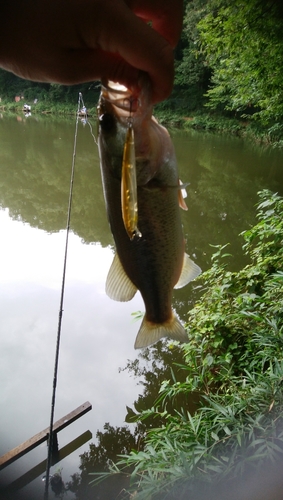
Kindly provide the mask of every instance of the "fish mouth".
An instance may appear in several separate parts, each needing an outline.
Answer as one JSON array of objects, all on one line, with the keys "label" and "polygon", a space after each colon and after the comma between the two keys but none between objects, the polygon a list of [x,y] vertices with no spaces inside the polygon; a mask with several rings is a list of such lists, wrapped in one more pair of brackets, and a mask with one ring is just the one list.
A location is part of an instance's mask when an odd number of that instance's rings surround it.
[{"label": "fish mouth", "polygon": [[131,90],[117,82],[108,81],[101,83],[101,93],[103,98],[112,105],[117,114],[122,117],[123,116],[128,117],[137,112],[141,105],[140,100],[137,96],[135,96]]}]

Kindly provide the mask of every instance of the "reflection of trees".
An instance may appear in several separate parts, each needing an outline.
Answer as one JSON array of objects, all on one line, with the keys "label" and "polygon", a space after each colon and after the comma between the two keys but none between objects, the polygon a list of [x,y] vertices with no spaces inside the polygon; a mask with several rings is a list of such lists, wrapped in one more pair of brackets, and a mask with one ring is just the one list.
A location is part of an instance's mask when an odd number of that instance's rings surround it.
[{"label": "reflection of trees", "polygon": [[[208,269],[213,249],[210,245],[230,243],[233,256],[232,269],[239,269],[244,262],[237,234],[255,223],[256,192],[264,187],[280,192],[282,183],[281,152],[249,144],[237,138],[194,132],[173,131],[171,135],[175,146],[181,180],[188,183],[188,212],[181,213],[188,252],[203,270]],[[26,118],[11,115],[0,121],[0,206],[8,208],[11,216],[49,232],[65,229],[66,223],[75,127],[74,119],[42,116]],[[71,225],[71,229],[86,242],[99,242],[104,246],[112,245],[113,241],[107,221],[102,189],[98,153],[88,127],[79,123]],[[174,304],[184,320],[188,309],[194,302],[199,293],[194,282],[174,292]],[[91,127],[96,131],[95,118]]]},{"label": "reflection of trees", "polygon": [[[189,208],[188,212],[182,213],[182,218],[188,253],[194,258],[204,271],[210,266],[210,259],[215,250],[211,245],[223,245],[229,243],[228,252],[234,256],[229,262],[230,270],[236,270],[242,267],[246,262],[238,237],[239,233],[251,226],[255,223],[255,205],[258,201],[257,192],[263,188],[268,188],[274,191],[282,192],[282,152],[259,146],[237,138],[191,131],[193,132],[173,133],[173,140],[175,145],[181,180],[189,183],[187,189],[188,197],[186,201]],[[201,292],[197,287],[197,283],[193,282],[187,286],[174,292],[174,303],[179,314],[186,320],[187,312]]]},{"label": "reflection of trees", "polygon": [[[255,178],[253,179],[244,173],[239,173],[236,163],[225,163],[225,159],[214,158],[207,155],[200,158],[193,185],[188,188],[188,195],[195,214],[191,221],[191,232],[197,240],[196,253],[206,247],[206,258],[204,255],[204,260],[208,263],[213,250],[207,251],[207,237],[209,234],[209,242],[211,245],[231,243],[235,246],[235,241],[238,234],[255,220],[255,211],[254,206],[257,200],[256,193],[260,187],[259,179]],[[236,251],[239,253],[241,245],[237,245]],[[200,232],[198,228],[202,228]]]},{"label": "reflection of trees", "polygon": [[[265,151],[261,148],[244,143],[240,139],[227,138],[195,132],[185,133],[172,134],[176,149],[181,181],[190,183],[187,189],[189,211],[183,214],[184,229],[189,254],[196,254],[198,262],[204,269],[208,267],[212,251],[209,244],[217,244],[234,243],[239,233],[254,222],[256,192],[263,187],[276,190],[283,174],[278,174],[281,160],[277,151]],[[74,118],[70,119],[55,117],[33,117],[27,118],[10,116],[0,121],[0,206],[8,207],[12,217],[19,218],[33,226],[52,232],[65,228],[67,211],[75,126]],[[71,228],[86,242],[100,241],[103,246],[112,244],[112,239],[106,219],[97,149],[88,127],[79,123]],[[232,248],[232,252],[237,258],[240,248]],[[92,124],[95,133],[96,127],[94,118]],[[186,301],[181,292],[180,301]]]},{"label": "reflection of trees", "polygon": [[[183,355],[181,350],[172,344],[168,349],[168,341],[162,342],[162,341],[149,348],[145,349],[141,352],[136,360],[128,362],[124,370],[127,370],[140,380],[139,384],[143,387],[143,392],[133,404],[134,410],[127,407],[128,413],[126,417],[126,422],[133,422],[140,412],[153,407],[156,400],[158,399],[160,387],[163,381],[177,379],[180,383],[185,380],[186,374],[182,367],[183,359]],[[177,407],[183,407],[193,413],[195,405],[193,396],[190,400],[178,399],[178,396],[174,402],[174,407],[167,406],[167,411],[174,413]],[[163,421],[162,415],[152,420],[151,416],[144,421],[146,429],[162,425]]]},{"label": "reflection of trees", "polygon": [[[88,452],[81,455],[80,473],[76,473],[71,476],[72,480],[68,484],[67,488],[74,493],[79,500],[95,500],[99,498],[119,498],[120,492],[128,487],[129,478],[125,470],[120,474],[112,475],[105,480],[93,486],[88,484],[96,477],[88,474],[96,472],[108,472],[108,464],[119,461],[119,455],[127,454],[134,450],[142,450],[145,433],[152,428],[161,426],[166,421],[161,414],[154,418],[151,416],[136,424],[132,431],[127,427],[112,427],[108,422],[104,426],[104,432],[98,431],[96,435],[98,441],[97,445],[90,443]],[[127,407],[127,414],[125,419],[127,423],[133,423],[142,411],[153,407],[158,397],[161,384],[164,380],[184,382],[186,378],[186,371],[182,369],[183,356],[181,350],[175,345],[168,349],[167,343],[161,341],[153,346],[142,351],[134,361],[128,360],[126,367],[122,370],[128,370],[130,374],[138,378],[143,389],[137,400],[133,404],[133,408]],[[193,414],[197,403],[197,397],[192,395],[190,399],[182,397],[176,397],[172,406],[172,402],[166,406],[167,411],[173,415],[178,408],[184,408]]]},{"label": "reflection of trees", "polygon": [[[190,253],[196,253],[201,267],[207,268],[213,251],[208,246],[229,243],[233,244],[232,252],[236,259],[241,251],[240,246],[237,240],[238,234],[255,222],[255,205],[257,201],[257,191],[263,188],[278,189],[278,182],[282,177],[280,152],[265,150],[261,147],[253,146],[237,138],[217,136],[210,134],[201,134],[194,132],[174,137],[182,182],[189,182],[187,189],[189,211],[182,216]],[[182,143],[187,142],[187,151],[190,150],[189,158]]]},{"label": "reflection of trees", "polygon": [[94,485],[88,484],[96,477],[89,475],[95,472],[100,473],[107,472],[109,463],[117,462],[120,454],[127,454],[133,449],[138,449],[138,441],[135,435],[126,427],[112,427],[108,422],[104,426],[104,432],[98,431],[96,435],[99,444],[90,443],[89,450],[81,455],[80,473],[76,473],[71,476],[72,480],[67,485],[67,490],[71,491],[76,494],[76,498],[83,500],[94,500],[104,498],[117,498],[120,492],[128,486],[129,478],[125,470],[123,474],[118,474]]},{"label": "reflection of trees", "polygon": [[[8,207],[11,217],[27,222],[32,226],[40,228],[50,232],[58,231],[66,227],[67,212],[74,137],[74,120],[56,120],[48,118],[39,122],[31,117],[24,122],[17,122],[15,117],[0,121],[0,139],[1,143],[0,162],[0,203],[2,207]],[[83,128],[79,123],[73,202],[71,222],[71,229],[87,242],[99,241],[105,246],[111,244],[112,240],[106,219],[97,150],[88,127]]]}]

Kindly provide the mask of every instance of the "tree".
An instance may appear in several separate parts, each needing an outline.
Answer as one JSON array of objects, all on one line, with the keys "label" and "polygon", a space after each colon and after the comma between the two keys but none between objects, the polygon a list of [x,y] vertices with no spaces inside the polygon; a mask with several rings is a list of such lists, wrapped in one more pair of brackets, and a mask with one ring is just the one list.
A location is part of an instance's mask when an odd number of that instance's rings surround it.
[{"label": "tree", "polygon": [[212,87],[208,90],[209,106],[214,109],[224,109],[259,118],[262,122],[270,124],[278,123],[283,120],[283,72],[282,68],[283,52],[282,23],[282,7],[279,2],[272,0],[265,1],[261,0],[212,0],[209,4],[209,12],[198,24],[202,43],[200,53],[205,56],[207,63],[213,70]]},{"label": "tree", "polygon": [[206,5],[209,0],[186,0],[184,3],[184,28],[182,32],[180,40],[175,50],[175,78],[173,91],[171,97],[166,101],[157,106],[158,110],[166,108],[177,110],[181,110],[182,116],[184,113],[184,108],[188,112],[202,107],[204,99],[204,94],[208,87],[210,74],[210,70],[204,63],[204,56],[198,52],[200,41],[197,24],[202,17],[206,14]]},{"label": "tree", "polygon": [[[186,6],[184,18],[184,27],[179,45],[179,55],[177,51],[176,64],[176,72],[175,83],[177,88],[182,87],[187,91],[188,95],[194,87],[203,93],[207,88],[210,75],[210,70],[205,64],[205,59],[198,49],[200,48],[200,39],[198,25],[201,19],[203,19],[207,13],[208,7],[207,8],[208,0],[195,0],[186,2]],[[180,52],[180,46],[182,49]]]}]

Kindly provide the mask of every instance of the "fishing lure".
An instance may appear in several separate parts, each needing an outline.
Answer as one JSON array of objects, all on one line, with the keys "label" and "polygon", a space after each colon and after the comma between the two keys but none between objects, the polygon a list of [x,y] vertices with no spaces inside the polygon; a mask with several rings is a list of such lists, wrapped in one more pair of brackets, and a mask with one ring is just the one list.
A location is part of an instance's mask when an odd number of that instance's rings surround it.
[{"label": "fishing lure", "polygon": [[124,146],[122,167],[121,186],[121,199],[122,217],[126,231],[130,239],[132,240],[136,237],[141,237],[142,235],[137,227],[138,221],[138,208],[137,191],[136,168],[135,151],[134,132],[131,117],[130,117]]}]

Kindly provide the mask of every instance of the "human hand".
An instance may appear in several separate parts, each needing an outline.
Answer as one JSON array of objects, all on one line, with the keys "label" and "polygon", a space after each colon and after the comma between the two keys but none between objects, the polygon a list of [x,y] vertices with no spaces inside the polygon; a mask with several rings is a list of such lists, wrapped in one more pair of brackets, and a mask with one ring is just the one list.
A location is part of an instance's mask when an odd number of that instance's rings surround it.
[{"label": "human hand", "polygon": [[[173,56],[173,48],[177,43],[180,35],[182,23],[182,0],[24,0],[5,0],[2,5],[2,22],[0,36],[0,66],[23,78],[35,81],[60,83],[70,85],[100,79],[118,81],[126,86],[136,88],[140,70],[147,72],[152,82],[154,103],[166,98],[172,90],[174,73]],[[152,28],[146,23],[152,21]]]}]

